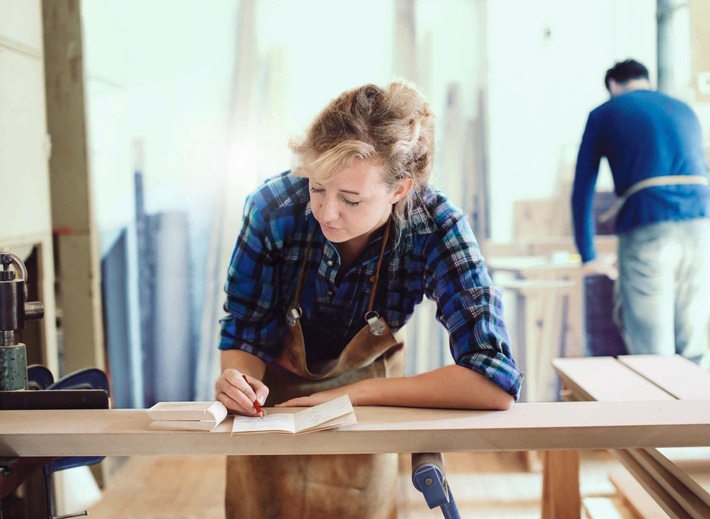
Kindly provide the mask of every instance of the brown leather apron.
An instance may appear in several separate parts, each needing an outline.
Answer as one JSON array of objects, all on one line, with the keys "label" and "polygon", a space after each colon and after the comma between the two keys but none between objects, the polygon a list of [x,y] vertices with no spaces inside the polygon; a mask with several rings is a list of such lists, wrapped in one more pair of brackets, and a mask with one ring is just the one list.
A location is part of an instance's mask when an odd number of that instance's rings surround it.
[{"label": "brown leather apron", "polygon": [[[228,519],[286,518],[391,519],[396,517],[398,458],[396,454],[371,455],[228,456],[227,460],[226,515]],[[314,232],[311,236],[301,269],[294,303],[287,313],[288,335],[281,357],[267,365],[264,382],[271,390],[266,404],[282,402],[292,398],[339,387],[369,378],[403,375],[403,344],[397,341],[384,319],[372,310],[381,265],[390,229],[388,221],[384,235],[375,275],[371,279],[372,287],[366,317],[367,325],[354,337],[335,360],[318,366],[308,365],[303,333],[299,321],[301,314],[299,301]]]}]

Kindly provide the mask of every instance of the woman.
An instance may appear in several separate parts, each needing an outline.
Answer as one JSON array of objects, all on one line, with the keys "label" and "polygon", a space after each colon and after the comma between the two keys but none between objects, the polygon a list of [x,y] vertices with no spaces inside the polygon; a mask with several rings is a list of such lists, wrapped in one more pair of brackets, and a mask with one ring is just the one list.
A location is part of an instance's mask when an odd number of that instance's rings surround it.
[{"label": "woman", "polygon": [[[370,84],[345,92],[327,106],[312,123],[303,142],[290,144],[299,166],[267,181],[247,198],[242,229],[230,265],[226,287],[227,296],[220,343],[223,372],[216,382],[216,398],[234,413],[256,416],[254,403],[287,406],[313,406],[347,393],[354,405],[371,405],[471,409],[508,409],[519,394],[522,377],[512,358],[499,292],[492,285],[466,217],[441,194],[428,187],[434,152],[434,118],[429,106],[417,90],[401,81],[382,88]],[[229,457],[227,475],[227,517],[395,517],[397,462],[396,455],[350,456]],[[402,344],[394,337],[425,295],[437,303],[437,318],[448,329],[454,364],[414,376],[402,377]]]}]

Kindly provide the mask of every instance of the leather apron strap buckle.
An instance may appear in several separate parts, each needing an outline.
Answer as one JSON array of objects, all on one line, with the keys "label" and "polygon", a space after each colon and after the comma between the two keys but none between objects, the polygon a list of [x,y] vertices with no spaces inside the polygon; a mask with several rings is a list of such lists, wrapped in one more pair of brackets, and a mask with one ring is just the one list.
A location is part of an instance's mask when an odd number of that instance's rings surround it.
[{"label": "leather apron strap buckle", "polygon": [[290,327],[294,327],[302,315],[302,310],[300,306],[296,306],[289,308],[286,314],[287,323]]},{"label": "leather apron strap buckle", "polygon": [[367,321],[371,334],[376,336],[380,336],[384,333],[386,328],[385,324],[381,321],[379,316],[377,312],[373,311],[369,311],[365,316],[365,320]]}]

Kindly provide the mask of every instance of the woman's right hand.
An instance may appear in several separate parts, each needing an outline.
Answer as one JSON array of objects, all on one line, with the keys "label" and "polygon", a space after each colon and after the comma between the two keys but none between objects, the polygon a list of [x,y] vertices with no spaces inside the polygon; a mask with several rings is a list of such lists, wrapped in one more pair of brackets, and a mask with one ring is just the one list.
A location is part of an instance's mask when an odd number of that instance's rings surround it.
[{"label": "woman's right hand", "polygon": [[261,382],[266,369],[265,363],[254,355],[238,349],[221,350],[221,359],[222,373],[215,382],[215,399],[223,403],[229,411],[249,416],[257,416],[258,412],[254,405],[255,399],[262,406],[269,394],[269,388]]},{"label": "woman's right hand", "polygon": [[216,400],[222,402],[228,410],[244,415],[253,416],[260,416],[254,405],[255,400],[259,402],[260,406],[264,404],[268,395],[269,391],[268,387],[259,380],[251,376],[247,376],[236,369],[226,368],[222,373],[215,383],[215,388]]}]

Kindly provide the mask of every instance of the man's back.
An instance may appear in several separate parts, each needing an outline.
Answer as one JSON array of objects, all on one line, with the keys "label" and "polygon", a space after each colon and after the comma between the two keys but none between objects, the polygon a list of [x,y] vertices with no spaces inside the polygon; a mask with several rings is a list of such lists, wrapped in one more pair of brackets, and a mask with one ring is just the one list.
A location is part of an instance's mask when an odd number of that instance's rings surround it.
[{"label": "man's back", "polygon": [[599,143],[601,154],[608,159],[614,179],[616,193],[620,196],[634,183],[652,176],[705,174],[707,168],[704,153],[701,128],[697,117],[690,107],[684,103],[659,92],[648,90],[634,90],[615,97],[594,110],[590,116],[590,122],[598,126],[600,137]]},{"label": "man's back", "polygon": [[[572,205],[576,243],[584,262],[594,258],[593,236],[594,232],[591,212],[596,180],[601,158],[606,157],[611,168],[617,195],[621,196],[634,184],[647,178],[674,175],[707,175],[707,166],[700,123],[696,115],[688,105],[659,92],[640,88],[616,96],[590,112],[578,156],[572,199]],[[629,197],[616,218],[616,233],[622,233],[645,225],[666,221],[679,221],[710,216],[710,189],[707,185],[688,184],[655,186],[644,189]]]}]

